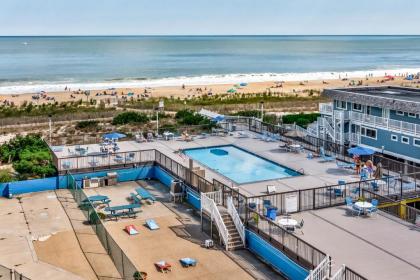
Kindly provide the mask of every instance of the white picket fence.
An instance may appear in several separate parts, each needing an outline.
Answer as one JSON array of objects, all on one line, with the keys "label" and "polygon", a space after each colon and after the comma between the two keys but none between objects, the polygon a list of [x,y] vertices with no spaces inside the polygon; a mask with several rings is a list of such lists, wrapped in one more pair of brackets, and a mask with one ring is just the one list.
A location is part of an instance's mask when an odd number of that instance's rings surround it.
[{"label": "white picket fence", "polygon": [[330,257],[327,255],[324,259],[315,269],[310,271],[310,273],[306,279],[304,280],[324,280],[329,278],[330,272]]}]

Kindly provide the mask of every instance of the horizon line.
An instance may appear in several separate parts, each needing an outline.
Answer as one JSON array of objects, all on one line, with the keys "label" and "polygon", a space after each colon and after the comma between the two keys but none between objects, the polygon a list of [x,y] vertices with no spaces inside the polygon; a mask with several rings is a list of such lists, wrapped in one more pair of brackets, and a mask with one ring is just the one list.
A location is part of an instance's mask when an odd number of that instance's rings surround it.
[{"label": "horizon line", "polygon": [[21,34],[17,35],[0,35],[0,37],[207,37],[271,37],[297,37],[301,36],[314,37],[321,36],[325,37],[350,36],[414,36],[420,36],[420,34],[106,34],[70,34],[62,35],[52,34],[48,35],[36,34],[38,35],[30,34]]}]

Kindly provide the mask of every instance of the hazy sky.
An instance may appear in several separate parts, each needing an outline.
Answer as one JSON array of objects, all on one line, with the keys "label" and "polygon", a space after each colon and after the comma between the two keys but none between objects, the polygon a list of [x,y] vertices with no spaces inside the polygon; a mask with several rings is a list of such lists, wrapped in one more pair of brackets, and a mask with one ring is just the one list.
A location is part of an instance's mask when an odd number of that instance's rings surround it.
[{"label": "hazy sky", "polygon": [[420,1],[405,0],[264,0],[0,0],[0,35],[152,35],[243,34],[391,34],[420,34]]}]

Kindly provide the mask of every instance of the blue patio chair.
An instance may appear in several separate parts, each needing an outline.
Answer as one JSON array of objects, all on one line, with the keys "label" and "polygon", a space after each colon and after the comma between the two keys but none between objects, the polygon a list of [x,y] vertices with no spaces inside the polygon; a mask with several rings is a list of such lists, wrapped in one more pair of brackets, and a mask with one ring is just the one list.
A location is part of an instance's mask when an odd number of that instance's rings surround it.
[{"label": "blue patio chair", "polygon": [[379,191],[379,186],[377,182],[375,181],[373,181],[371,182],[372,190],[375,192]]},{"label": "blue patio chair", "polygon": [[325,153],[325,151],[323,147],[320,147],[320,155],[321,159],[320,162],[327,162],[334,161],[336,158],[332,156],[327,156]]},{"label": "blue patio chair", "polygon": [[270,206],[271,206],[271,201],[269,200],[263,200],[263,206],[266,208]]},{"label": "blue patio chair", "polygon": [[379,203],[380,202],[376,199],[372,199],[371,203],[372,205],[372,207],[368,209],[367,210],[367,214],[371,215],[373,214],[377,214],[378,209],[377,207]]},{"label": "blue patio chair", "polygon": [[337,197],[342,197],[344,196],[344,192],[339,188],[334,188],[334,195]]},{"label": "blue patio chair", "polygon": [[352,209],[352,211],[353,215],[357,214],[355,215],[360,216],[363,212],[363,210],[355,205],[356,204],[353,204]]},{"label": "blue patio chair", "polygon": [[372,199],[371,202],[371,204],[375,207],[377,207],[379,203],[380,202],[376,199]]}]

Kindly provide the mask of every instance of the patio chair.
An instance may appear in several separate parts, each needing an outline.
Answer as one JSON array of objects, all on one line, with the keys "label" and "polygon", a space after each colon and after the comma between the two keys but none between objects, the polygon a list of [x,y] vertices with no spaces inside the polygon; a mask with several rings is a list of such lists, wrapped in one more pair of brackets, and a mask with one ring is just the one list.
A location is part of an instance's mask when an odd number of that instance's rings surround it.
[{"label": "patio chair", "polygon": [[378,192],[379,190],[379,186],[377,182],[376,181],[372,181],[371,184],[372,189],[374,192]]},{"label": "patio chair", "polygon": [[179,260],[181,261],[180,262],[183,267],[185,267],[196,266],[197,262],[197,260],[190,258],[183,258]]},{"label": "patio chair", "polygon": [[166,272],[171,271],[171,265],[165,261],[163,259],[162,261],[156,262],[155,265],[158,270],[163,273],[168,273]]},{"label": "patio chair", "polygon": [[352,215],[357,214],[359,216],[361,213],[361,209],[360,209],[356,207],[355,206],[353,202],[351,197],[346,197],[345,199],[347,211],[348,210]]},{"label": "patio chair", "polygon": [[334,193],[335,197],[344,197],[344,193],[342,189],[340,188],[334,188]]},{"label": "patio chair", "polygon": [[130,162],[134,161],[135,157],[135,153],[129,153],[126,157],[126,161],[129,162]]},{"label": "patio chair", "polygon": [[304,234],[302,229],[303,229],[304,224],[304,220],[302,219],[300,223],[295,226],[295,228],[300,229],[300,230],[303,236],[303,234]]},{"label": "patio chair", "polygon": [[377,207],[379,203],[380,202],[376,199],[372,199],[371,203],[372,205],[373,206],[369,209],[367,209],[367,214],[371,215],[372,216],[373,214],[377,214],[378,209]]},{"label": "patio chair", "polygon": [[332,156],[327,156],[325,153],[325,151],[323,147],[320,147],[320,158],[321,156],[320,162],[330,162],[335,160],[336,158]]}]

